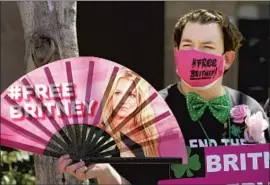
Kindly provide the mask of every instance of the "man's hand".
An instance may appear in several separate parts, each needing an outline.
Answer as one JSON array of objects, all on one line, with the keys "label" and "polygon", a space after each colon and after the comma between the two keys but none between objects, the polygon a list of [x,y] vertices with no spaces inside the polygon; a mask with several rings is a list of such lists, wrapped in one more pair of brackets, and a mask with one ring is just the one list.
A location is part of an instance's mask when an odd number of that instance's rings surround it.
[{"label": "man's hand", "polygon": [[60,173],[67,173],[71,174],[80,180],[83,180],[95,178],[97,179],[99,184],[129,184],[129,182],[119,175],[115,170],[110,164],[94,164],[87,167],[86,167],[84,162],[81,162],[70,165],[72,161],[69,155],[65,155],[61,157],[60,157],[58,161],[58,169]]}]

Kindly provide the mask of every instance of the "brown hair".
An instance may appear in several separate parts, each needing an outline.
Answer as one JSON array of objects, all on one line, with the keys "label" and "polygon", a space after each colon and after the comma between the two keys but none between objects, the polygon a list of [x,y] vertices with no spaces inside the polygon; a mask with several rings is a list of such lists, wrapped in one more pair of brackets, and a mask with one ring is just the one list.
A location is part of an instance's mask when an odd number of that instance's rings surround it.
[{"label": "brown hair", "polygon": [[182,16],[178,21],[175,26],[174,33],[174,46],[179,48],[182,34],[183,31],[187,22],[199,23],[201,24],[218,23],[220,26],[223,33],[224,43],[224,53],[228,51],[236,51],[241,47],[243,39],[243,37],[239,30],[230,22],[229,17],[224,14],[221,12],[213,10],[197,9],[199,10],[194,10]]}]

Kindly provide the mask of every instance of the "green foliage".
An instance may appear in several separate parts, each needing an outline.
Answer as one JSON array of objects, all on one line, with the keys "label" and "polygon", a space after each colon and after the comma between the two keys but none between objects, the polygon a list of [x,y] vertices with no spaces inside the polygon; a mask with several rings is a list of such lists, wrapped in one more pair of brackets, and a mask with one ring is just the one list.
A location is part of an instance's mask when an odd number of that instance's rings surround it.
[{"label": "green foliage", "polygon": [[6,150],[6,151],[1,148],[1,175],[0,173],[1,179],[1,185],[15,185],[19,184],[26,185],[34,185],[35,183],[34,167],[33,162],[33,158],[32,154],[23,151],[17,150]]}]

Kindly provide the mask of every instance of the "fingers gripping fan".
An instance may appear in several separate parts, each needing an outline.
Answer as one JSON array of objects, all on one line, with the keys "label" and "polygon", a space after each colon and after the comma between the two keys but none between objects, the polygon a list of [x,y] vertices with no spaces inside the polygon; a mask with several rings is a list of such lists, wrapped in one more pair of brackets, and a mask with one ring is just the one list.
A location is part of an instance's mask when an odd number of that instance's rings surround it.
[{"label": "fingers gripping fan", "polygon": [[141,77],[132,71],[111,61],[93,57],[79,57],[54,62],[30,72],[15,82],[1,94],[1,145],[34,153],[58,158],[65,154],[69,154],[74,161],[82,160],[86,162],[131,163],[147,162],[152,163],[168,163],[177,162],[186,157],[186,150],[182,134],[174,116],[161,96]]}]

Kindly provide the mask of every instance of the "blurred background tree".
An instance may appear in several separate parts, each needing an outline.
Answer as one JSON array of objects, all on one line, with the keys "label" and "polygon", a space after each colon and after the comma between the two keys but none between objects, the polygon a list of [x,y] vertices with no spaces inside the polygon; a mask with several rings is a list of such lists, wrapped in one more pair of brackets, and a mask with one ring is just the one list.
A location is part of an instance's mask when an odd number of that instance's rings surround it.
[{"label": "blurred background tree", "polygon": [[[76,30],[77,10],[77,1],[18,1],[17,4],[19,9],[24,32],[25,48],[24,64],[26,74],[27,73],[46,64],[59,60],[78,56],[79,55]],[[74,177],[72,175],[59,173],[57,169],[57,159],[50,157],[34,154],[33,156],[35,173],[35,184],[58,184],[56,185],[80,184],[80,182]]]},{"label": "blurred background tree", "polygon": [[18,150],[14,150],[6,147],[1,147],[1,171],[0,175],[1,179],[1,185],[12,185],[16,184],[33,185],[35,184],[35,175],[33,163],[34,163],[33,159],[33,155],[30,153]]},{"label": "blurred background tree", "polygon": [[[23,28],[25,48],[24,63],[25,74],[39,67],[58,60],[78,56],[78,50],[76,30],[76,25],[77,5],[76,1],[18,1],[17,4]],[[39,184],[81,184],[76,178],[71,175],[65,174],[60,174],[57,169],[57,159],[40,155],[31,154],[17,150],[11,150],[7,148],[2,148],[1,155],[1,184],[13,185],[18,184],[26,185]]]}]

